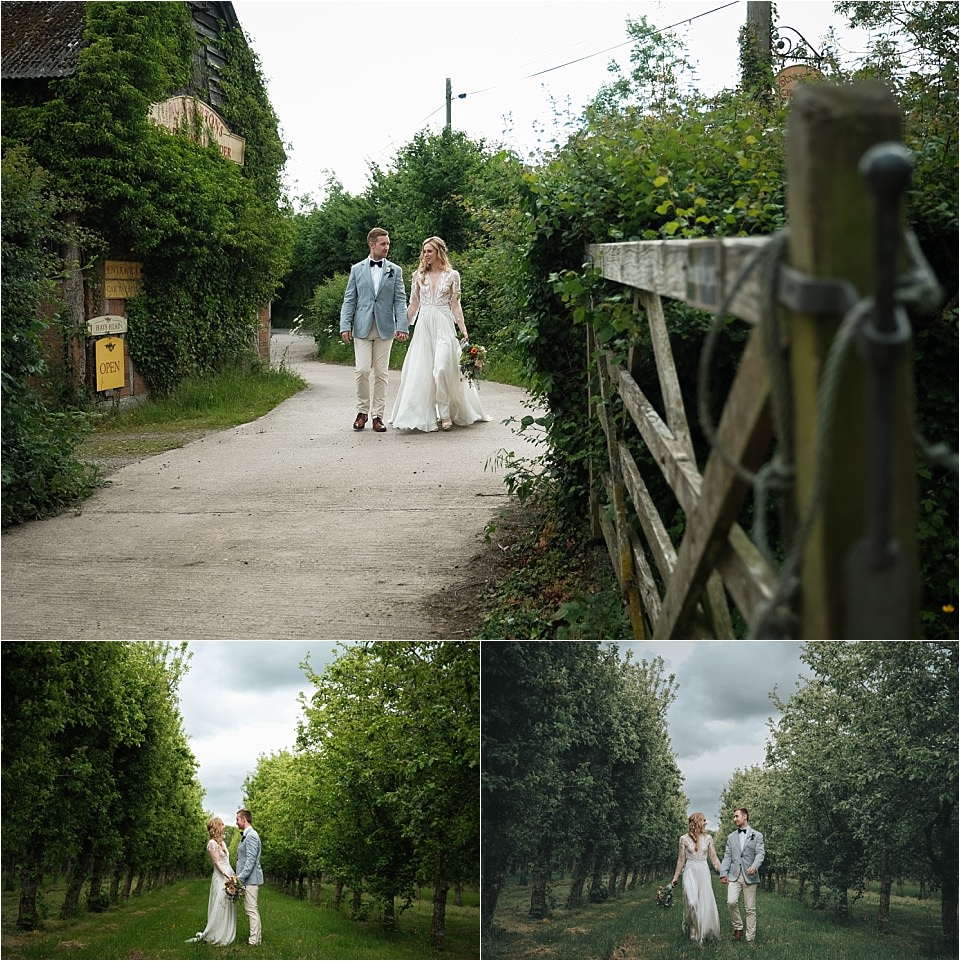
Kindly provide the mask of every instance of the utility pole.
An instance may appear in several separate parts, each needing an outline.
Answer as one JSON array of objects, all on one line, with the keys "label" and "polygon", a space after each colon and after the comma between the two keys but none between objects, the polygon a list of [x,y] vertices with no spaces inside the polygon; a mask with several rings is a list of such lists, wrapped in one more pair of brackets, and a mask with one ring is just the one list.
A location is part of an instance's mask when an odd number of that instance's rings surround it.
[{"label": "utility pole", "polygon": [[446,80],[446,128],[449,132],[451,128],[452,122],[452,93],[451,78],[447,77]]},{"label": "utility pole", "polygon": [[747,0],[747,17],[746,24],[751,37],[755,45],[755,50],[758,62],[768,67],[772,66],[772,3],[767,0]]}]

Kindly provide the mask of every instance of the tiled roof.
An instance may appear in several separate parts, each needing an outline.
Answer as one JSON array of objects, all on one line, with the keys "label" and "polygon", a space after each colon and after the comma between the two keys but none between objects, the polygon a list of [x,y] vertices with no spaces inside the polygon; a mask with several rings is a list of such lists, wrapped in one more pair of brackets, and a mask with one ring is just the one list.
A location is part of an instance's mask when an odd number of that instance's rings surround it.
[{"label": "tiled roof", "polygon": [[84,29],[84,2],[23,2],[19,0],[4,0],[0,5],[0,18],[2,22],[2,41],[0,45],[0,58],[3,80],[60,77],[68,76],[75,72]]}]

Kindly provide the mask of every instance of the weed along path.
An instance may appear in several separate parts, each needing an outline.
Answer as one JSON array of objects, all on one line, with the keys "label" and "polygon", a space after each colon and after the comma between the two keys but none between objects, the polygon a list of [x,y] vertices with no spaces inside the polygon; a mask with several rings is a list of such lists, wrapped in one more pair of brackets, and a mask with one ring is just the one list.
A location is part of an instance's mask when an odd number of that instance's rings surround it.
[{"label": "weed along path", "polygon": [[[207,435],[184,446],[119,468],[77,511],[11,529],[2,535],[2,638],[7,639],[391,639],[463,637],[462,626],[446,606],[483,543],[483,532],[507,500],[503,471],[494,467],[501,449],[532,457],[538,450],[501,422],[529,413],[523,390],[484,381],[483,402],[493,421],[431,434],[352,430],[355,408],[352,368],[316,363],[311,339],[275,332],[273,354],[305,377],[309,387],[255,422]],[[387,414],[400,380],[392,371]]]}]

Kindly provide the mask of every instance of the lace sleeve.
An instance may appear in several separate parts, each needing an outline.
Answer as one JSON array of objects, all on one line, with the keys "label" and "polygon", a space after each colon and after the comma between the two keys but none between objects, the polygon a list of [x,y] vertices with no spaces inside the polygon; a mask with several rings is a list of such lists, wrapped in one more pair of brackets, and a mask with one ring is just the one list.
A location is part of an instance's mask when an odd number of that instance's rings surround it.
[{"label": "lace sleeve", "polygon": [[675,884],[679,877],[685,864],[686,854],[686,847],[682,835],[679,840],[679,852],[673,880]]},{"label": "lace sleeve", "polygon": [[713,837],[710,835],[708,846],[708,855],[714,867],[717,869],[718,873],[721,872],[721,863],[717,854]]},{"label": "lace sleeve", "polygon": [[461,283],[459,271],[453,270],[452,272],[450,296],[451,306],[451,310],[464,338],[468,336],[460,298],[461,298]]},{"label": "lace sleeve", "polygon": [[408,322],[414,320],[419,310],[420,302],[420,271],[415,269],[411,283],[411,294],[410,303],[407,309],[407,314]]}]

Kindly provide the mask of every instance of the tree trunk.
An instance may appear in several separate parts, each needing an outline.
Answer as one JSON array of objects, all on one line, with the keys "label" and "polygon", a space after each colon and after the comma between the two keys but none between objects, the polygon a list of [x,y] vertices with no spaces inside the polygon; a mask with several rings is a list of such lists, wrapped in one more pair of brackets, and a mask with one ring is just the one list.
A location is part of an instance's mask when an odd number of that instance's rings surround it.
[{"label": "tree trunk", "polygon": [[593,903],[599,903],[606,900],[606,890],[602,878],[602,868],[599,862],[595,862],[591,880],[591,886],[589,894],[589,900]]},{"label": "tree trunk", "polygon": [[333,906],[335,910],[340,910],[342,904],[344,883],[342,879],[335,879],[334,898]]},{"label": "tree trunk", "polygon": [[491,936],[493,917],[503,884],[505,874],[484,870],[481,876],[481,901],[480,905],[481,927],[481,942],[482,944]]},{"label": "tree trunk", "polygon": [[385,900],[382,922],[382,927],[384,930],[391,931],[395,930],[396,926],[395,901],[395,895],[391,894]]},{"label": "tree trunk", "polygon": [[640,872],[639,866],[635,866],[633,870],[631,878],[628,886],[631,890],[635,889],[638,883]]},{"label": "tree trunk", "polygon": [[877,927],[880,932],[886,933],[889,927],[890,907],[890,900],[892,884],[892,878],[889,872],[884,870],[880,878],[879,901],[877,919]]},{"label": "tree trunk", "polygon": [[123,883],[122,896],[125,900],[131,897],[134,870],[132,865],[127,865],[125,870]]},{"label": "tree trunk", "polygon": [[38,891],[42,876],[39,860],[29,859],[23,866],[21,870],[21,887],[17,925],[17,929],[31,931],[38,929],[37,898]]},{"label": "tree trunk", "polygon": [[618,865],[613,865],[610,869],[608,884],[608,898],[615,898],[617,891],[617,885],[620,871]]},{"label": "tree trunk", "polygon": [[529,863],[526,859],[523,859],[519,867],[519,871],[518,886],[523,887],[529,885],[529,879],[528,875]]},{"label": "tree trunk", "polygon": [[843,919],[849,918],[849,911],[848,890],[844,888],[838,892],[838,910],[839,916]]},{"label": "tree trunk", "polygon": [[529,914],[530,917],[538,920],[547,917],[548,913],[546,898],[546,890],[549,872],[545,870],[539,862],[534,862],[531,871],[533,882]]},{"label": "tree trunk", "polygon": [[572,871],[572,877],[566,905],[567,910],[572,910],[578,908],[582,905],[583,887],[587,877],[588,871],[587,866],[589,862],[583,858],[574,863]]},{"label": "tree trunk", "polygon": [[66,222],[68,239],[65,243],[62,251],[65,264],[65,274],[63,282],[63,296],[69,321],[69,332],[66,346],[67,380],[71,396],[80,391],[86,384],[86,361],[87,339],[83,281],[78,234],[79,225],[77,215],[71,213]]},{"label": "tree trunk", "polygon": [[114,870],[111,880],[110,889],[110,900],[113,905],[119,903],[119,896],[120,886],[123,875],[123,865],[117,865]]},{"label": "tree trunk", "polygon": [[84,853],[77,861],[71,878],[67,888],[60,914],[60,919],[65,920],[76,917],[79,912],[79,899],[81,890],[89,875],[90,869],[90,856]]},{"label": "tree trunk", "polygon": [[438,951],[442,952],[444,948],[445,928],[445,916],[447,896],[450,884],[442,878],[435,881],[433,895],[433,911],[430,936],[432,946]]}]

